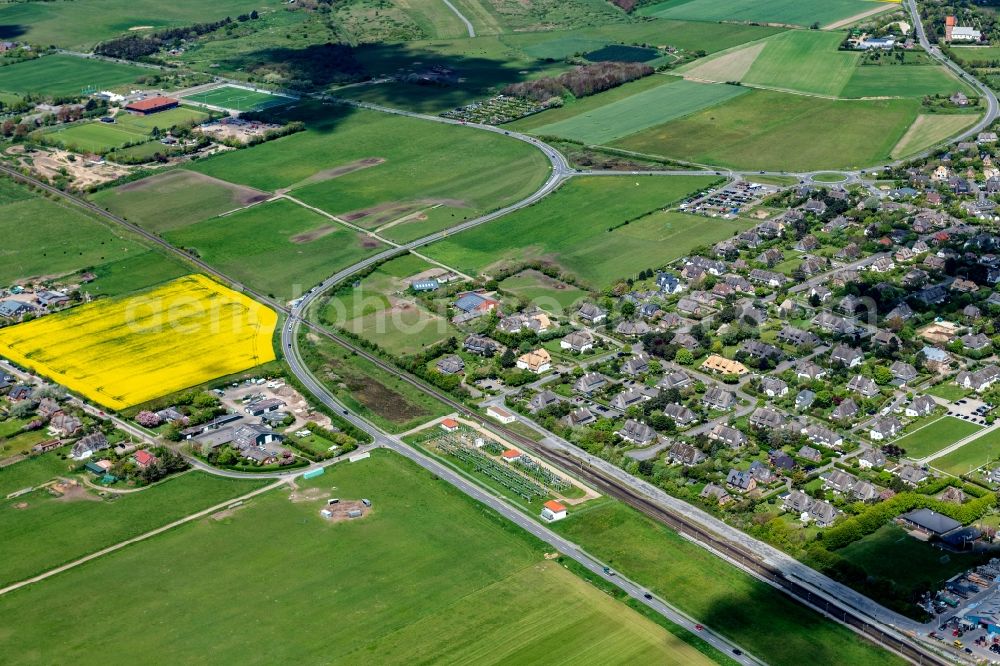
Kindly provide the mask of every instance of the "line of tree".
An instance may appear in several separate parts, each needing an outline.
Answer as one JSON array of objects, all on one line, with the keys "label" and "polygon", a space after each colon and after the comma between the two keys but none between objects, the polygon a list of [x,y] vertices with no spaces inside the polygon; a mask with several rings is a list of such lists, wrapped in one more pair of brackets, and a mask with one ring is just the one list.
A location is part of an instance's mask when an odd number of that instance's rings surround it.
[{"label": "line of tree", "polygon": [[570,93],[576,97],[583,97],[599,93],[652,74],[655,70],[651,66],[641,63],[611,62],[604,62],[584,65],[563,73],[556,77],[545,77],[532,81],[522,82],[509,85],[503,90],[503,94],[527,98],[541,102]]}]

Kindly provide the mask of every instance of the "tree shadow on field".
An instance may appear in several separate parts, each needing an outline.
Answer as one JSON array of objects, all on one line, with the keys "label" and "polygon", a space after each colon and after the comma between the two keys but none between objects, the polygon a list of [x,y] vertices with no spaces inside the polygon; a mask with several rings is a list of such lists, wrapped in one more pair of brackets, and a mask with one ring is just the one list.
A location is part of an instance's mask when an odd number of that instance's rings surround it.
[{"label": "tree shadow on field", "polygon": [[[509,60],[486,57],[487,49],[474,46],[475,40],[454,40],[420,44],[378,44],[354,46],[329,43],[299,48],[266,48],[239,54],[220,62],[223,70],[247,72],[259,81],[270,75],[281,77],[289,88],[312,91],[325,90],[339,84],[364,84],[346,89],[339,94],[417,111],[436,111],[462,105],[498,92],[505,85],[535,78],[543,71],[552,71],[554,64],[550,61],[529,59]],[[391,77],[392,82],[370,83]]]},{"label": "tree shadow on field", "polygon": [[16,38],[24,35],[27,31],[25,27],[18,24],[0,24],[0,40],[7,40]]}]

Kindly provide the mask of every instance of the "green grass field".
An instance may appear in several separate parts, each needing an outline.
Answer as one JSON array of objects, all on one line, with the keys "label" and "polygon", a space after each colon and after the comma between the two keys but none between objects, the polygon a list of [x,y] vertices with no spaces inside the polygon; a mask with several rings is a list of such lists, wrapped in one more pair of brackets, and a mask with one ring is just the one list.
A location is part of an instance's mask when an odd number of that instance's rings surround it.
[{"label": "green grass field", "polygon": [[519,298],[527,299],[532,303],[543,309],[558,315],[563,313],[580,300],[587,297],[587,292],[573,286],[554,279],[534,270],[526,270],[499,282],[500,288],[506,292],[512,293]]},{"label": "green grass field", "polygon": [[[659,178],[623,176],[576,178],[539,203],[498,220],[455,235],[431,245],[425,250],[429,256],[469,274],[475,274],[503,264],[534,259],[554,262],[595,288],[603,288],[648,267],[660,266],[687,253],[695,246],[712,244],[745,228],[747,223],[715,220],[659,210],[684,197],[687,193],[715,182],[711,178],[694,176]],[[609,232],[609,228],[643,215],[640,219]]]},{"label": "green grass field", "polygon": [[[45,96],[68,96],[79,95],[84,88],[93,87],[99,90],[132,82],[149,71],[138,67],[65,55],[51,55],[0,68],[0,90],[15,93],[33,93]],[[6,24],[10,7],[31,7],[31,4],[19,5],[0,5],[0,25]]]},{"label": "green grass field", "polygon": [[118,296],[146,289],[191,273],[192,266],[171,255],[167,255],[154,248],[140,251],[121,259],[93,266],[91,272],[96,276],[96,280],[86,285],[83,290],[93,296]]},{"label": "green grass field", "polygon": [[891,151],[891,157],[897,158],[916,153],[948,138],[960,132],[965,128],[975,123],[979,116],[971,114],[920,114],[915,120]]},{"label": "green grass field", "polygon": [[748,169],[797,170],[862,167],[885,159],[916,117],[918,102],[914,100],[854,101],[832,100],[761,90],[755,90],[725,103],[632,135],[612,144],[618,147],[648,154]]},{"label": "green grass field", "polygon": [[290,98],[228,85],[225,85],[202,92],[191,94],[184,97],[188,101],[201,103],[229,110],[234,110],[242,112],[257,111],[277,106],[282,106],[293,102]]},{"label": "green grass field", "polygon": [[898,588],[902,588],[904,597],[909,590],[938,589],[946,580],[959,573],[983,563],[988,557],[945,552],[910,536],[900,526],[889,524],[836,552],[854,565],[861,567],[868,575],[892,581]]},{"label": "green grass field", "polygon": [[179,169],[158,174],[148,178],[109,189],[101,190],[91,196],[93,202],[129,220],[157,233],[161,233],[187,226],[196,222],[240,208],[268,197],[267,193],[230,183],[187,170]]},{"label": "green grass field", "polygon": [[748,89],[736,86],[698,83],[684,80],[667,79],[663,84],[554,123],[533,128],[533,133],[581,141],[590,144],[604,144],[648,128],[725,102],[748,92]]},{"label": "green grass field", "polygon": [[401,244],[447,229],[461,221],[470,217],[475,213],[475,209],[435,204],[425,207],[407,219],[399,218],[377,227],[376,232],[382,237]]},{"label": "green grass field", "polygon": [[69,453],[69,446],[64,449],[50,454],[33,457],[4,468],[0,474],[0,497],[4,497],[11,493],[37,486],[53,479],[58,476],[69,474],[76,465],[75,462],[59,458],[58,453]]},{"label": "green grass field", "polygon": [[817,22],[822,25],[831,24],[879,7],[877,3],[865,0],[827,0],[819,5],[804,3],[799,0],[734,0],[723,3],[713,0],[668,0],[645,6],[636,12],[640,15],[662,18],[701,21],[745,21],[790,24],[807,27]]},{"label": "green grass field", "polygon": [[844,37],[842,33],[791,30],[769,38],[743,78],[743,83],[838,97],[851,78],[861,57],[860,53],[836,50]]},{"label": "green grass field", "polygon": [[[306,486],[318,493],[313,500],[291,502],[285,489],[261,496],[224,518],[205,518],[43,582],[7,598],[1,611],[0,646],[8,663],[60,663],[70,658],[83,664],[107,659],[97,651],[79,651],[80,644],[115,639],[116,658],[130,661],[169,651],[172,660],[196,661],[207,656],[226,662],[265,659],[283,662],[369,663],[375,650],[380,664],[411,663],[430,655],[458,663],[526,663],[550,659],[553,649],[577,663],[622,663],[707,664],[712,662],[692,647],[542,556],[546,548],[539,542],[393,453],[376,452],[368,462],[337,466]],[[374,511],[362,520],[330,524],[318,515],[333,486],[339,498],[371,498]],[[238,611],[273,609],[252,633],[232,631],[234,594],[240,599]],[[89,618],[86,623],[71,622],[45,609],[72,596],[75,615]],[[139,617],[154,617],[158,631],[121,632],[122,625]],[[293,570],[295,575],[278,575],[281,570]],[[249,571],[271,574],[249,576]]]},{"label": "green grass field", "polygon": [[158,28],[184,26],[218,19],[268,7],[278,7],[281,3],[277,0],[216,0],[209,7],[195,0],[179,0],[167,4],[146,0],[104,0],[100,3],[82,2],[52,4],[48,3],[14,3],[0,4],[0,26],[16,31],[11,37],[42,46],[56,45],[62,47],[90,47],[99,42],[127,32],[131,28],[146,26]]},{"label": "green grass field", "polygon": [[801,666],[804,655],[818,663],[881,665],[904,664],[902,659],[859,638],[850,630],[826,619],[790,599],[782,593],[751,577],[663,526],[619,502],[601,501],[571,514],[567,519],[555,524],[554,529],[582,546],[587,550],[713,629],[730,638],[774,666]]},{"label": "green grass field", "polygon": [[[358,213],[351,218],[355,224],[372,228],[387,221],[377,213],[399,206],[418,210],[438,203],[469,210],[455,222],[520,199],[537,190],[548,174],[548,163],[541,151],[525,143],[492,133],[370,111],[351,111],[341,107],[312,107],[306,124],[312,129],[245,150],[235,151],[197,162],[192,169],[221,179],[269,191],[296,186],[293,195],[332,214]],[[353,165],[366,158],[382,158],[385,162],[338,175],[331,169]],[[288,117],[301,117],[295,109]]]},{"label": "green grass field", "polygon": [[41,131],[37,135],[41,141],[61,147],[79,153],[92,153],[105,154],[128,143],[143,142],[150,140],[148,134],[109,124],[102,123],[98,121],[92,121],[69,125],[57,128],[51,131]]},{"label": "green grass field", "polygon": [[613,43],[636,43],[669,44],[677,48],[693,51],[702,50],[711,53],[781,32],[781,28],[745,25],[665,20],[651,20],[620,24],[612,24],[568,30],[560,30],[505,34],[500,38],[504,43],[517,47],[531,57],[561,59],[580,53],[591,51]]},{"label": "green grass field", "polygon": [[203,111],[188,107],[182,106],[148,115],[134,115],[130,113],[120,113],[115,116],[115,127],[131,130],[144,134],[149,134],[155,128],[166,130],[176,126],[190,127],[201,123],[208,119],[209,114]]},{"label": "green grass field", "polygon": [[942,398],[949,401],[954,401],[962,398],[970,394],[970,390],[961,387],[949,381],[938,384],[925,391],[929,395]]},{"label": "green grass field", "polygon": [[980,430],[980,426],[949,416],[945,416],[918,429],[893,443],[906,450],[908,457],[915,459],[921,459],[944,448],[949,445]]},{"label": "green grass field", "polygon": [[967,474],[971,471],[990,464],[996,464],[1000,457],[1000,433],[994,430],[974,440],[945,456],[930,461],[929,465],[935,468],[957,476]]},{"label": "green grass field", "polygon": [[195,249],[201,258],[244,283],[282,299],[290,299],[296,297],[342,268],[386,247],[379,242],[351,230],[285,198],[251,207],[226,216],[213,218],[165,233],[165,238],[178,247]]},{"label": "green grass field", "polygon": [[[90,493],[78,499],[62,499],[53,497],[46,490],[38,491],[9,500],[0,500],[0,537],[5,543],[5,556],[0,562],[0,585],[21,580],[161,526],[195,512],[264,486],[264,481],[229,479],[191,472],[138,492],[102,500],[95,494]],[[27,508],[14,508],[20,504],[27,504]]]},{"label": "green grass field", "polygon": [[864,65],[856,68],[847,83],[839,93],[844,98],[871,97],[911,97],[920,98],[926,95],[943,94],[949,95],[959,90],[972,95],[968,86],[953,76],[943,66],[929,65]]}]

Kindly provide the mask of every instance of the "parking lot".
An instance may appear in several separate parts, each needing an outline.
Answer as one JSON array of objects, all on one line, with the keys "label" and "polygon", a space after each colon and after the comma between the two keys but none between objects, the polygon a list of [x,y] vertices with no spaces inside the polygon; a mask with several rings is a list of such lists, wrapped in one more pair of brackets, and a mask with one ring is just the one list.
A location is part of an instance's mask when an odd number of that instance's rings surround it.
[{"label": "parking lot", "polygon": [[991,405],[975,398],[970,397],[957,400],[949,405],[948,415],[979,425],[987,426],[986,416],[992,409]]}]

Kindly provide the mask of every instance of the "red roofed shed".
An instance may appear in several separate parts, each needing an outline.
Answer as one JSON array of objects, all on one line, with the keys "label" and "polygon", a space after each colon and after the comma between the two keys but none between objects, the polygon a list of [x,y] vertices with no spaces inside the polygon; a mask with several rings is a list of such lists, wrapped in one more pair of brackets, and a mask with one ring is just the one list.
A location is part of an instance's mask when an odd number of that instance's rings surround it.
[{"label": "red roofed shed", "polygon": [[177,99],[159,96],[137,101],[129,104],[125,107],[127,111],[142,115],[147,115],[177,107],[180,103]]}]

